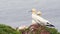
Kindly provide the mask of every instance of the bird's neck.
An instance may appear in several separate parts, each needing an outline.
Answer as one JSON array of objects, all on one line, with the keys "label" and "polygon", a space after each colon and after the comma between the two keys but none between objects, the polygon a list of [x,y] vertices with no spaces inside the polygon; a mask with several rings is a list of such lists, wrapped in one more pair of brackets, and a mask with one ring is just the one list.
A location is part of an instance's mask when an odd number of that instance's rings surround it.
[{"label": "bird's neck", "polygon": [[36,14],[36,12],[32,12],[32,14]]}]

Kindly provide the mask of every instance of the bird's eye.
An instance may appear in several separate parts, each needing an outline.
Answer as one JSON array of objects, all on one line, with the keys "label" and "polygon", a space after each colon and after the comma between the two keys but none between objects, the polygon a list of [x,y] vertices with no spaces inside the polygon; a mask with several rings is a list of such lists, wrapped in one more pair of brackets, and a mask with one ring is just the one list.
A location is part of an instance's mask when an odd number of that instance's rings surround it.
[{"label": "bird's eye", "polygon": [[49,24],[48,21],[47,24]]}]

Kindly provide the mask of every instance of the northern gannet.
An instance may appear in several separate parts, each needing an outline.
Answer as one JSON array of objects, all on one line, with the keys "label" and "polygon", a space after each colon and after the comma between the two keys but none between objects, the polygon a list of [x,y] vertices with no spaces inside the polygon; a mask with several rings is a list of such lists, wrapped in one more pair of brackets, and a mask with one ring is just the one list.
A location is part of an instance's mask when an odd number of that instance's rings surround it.
[{"label": "northern gannet", "polygon": [[[37,14],[36,9],[34,7],[32,10],[32,14]],[[32,20],[32,24],[36,24],[37,23],[33,18]]]},{"label": "northern gannet", "polygon": [[38,23],[41,25],[51,26],[55,26],[53,25],[47,20],[35,14],[36,15],[32,14],[32,19],[33,19]]},{"label": "northern gannet", "polygon": [[36,14],[36,9],[32,9],[32,18],[33,20],[32,21],[40,24],[41,25],[50,26],[54,27],[54,25],[53,25],[47,20]]}]

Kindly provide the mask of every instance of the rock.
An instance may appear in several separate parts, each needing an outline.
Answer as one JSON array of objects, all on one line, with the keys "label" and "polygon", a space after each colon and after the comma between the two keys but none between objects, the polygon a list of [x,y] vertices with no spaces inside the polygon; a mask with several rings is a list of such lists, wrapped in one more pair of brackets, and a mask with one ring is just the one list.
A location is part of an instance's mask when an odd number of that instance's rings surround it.
[{"label": "rock", "polygon": [[20,32],[22,32],[22,34],[50,34],[50,32],[48,32],[45,28],[45,26],[42,26],[38,24],[34,24],[30,25],[28,29]]},{"label": "rock", "polygon": [[29,29],[33,31],[31,32],[34,34],[50,34],[45,28],[45,27],[38,24],[35,24],[31,25]]}]

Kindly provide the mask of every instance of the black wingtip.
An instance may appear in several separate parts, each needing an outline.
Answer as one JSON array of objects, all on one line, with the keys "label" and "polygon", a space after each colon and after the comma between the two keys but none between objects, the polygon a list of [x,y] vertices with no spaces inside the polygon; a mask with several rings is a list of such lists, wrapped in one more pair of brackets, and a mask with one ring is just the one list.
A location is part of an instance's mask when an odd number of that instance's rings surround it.
[{"label": "black wingtip", "polygon": [[56,27],[54,25],[50,25],[52,27]]},{"label": "black wingtip", "polygon": [[45,25],[50,27],[54,27],[56,26],[49,24],[51,25]]}]

